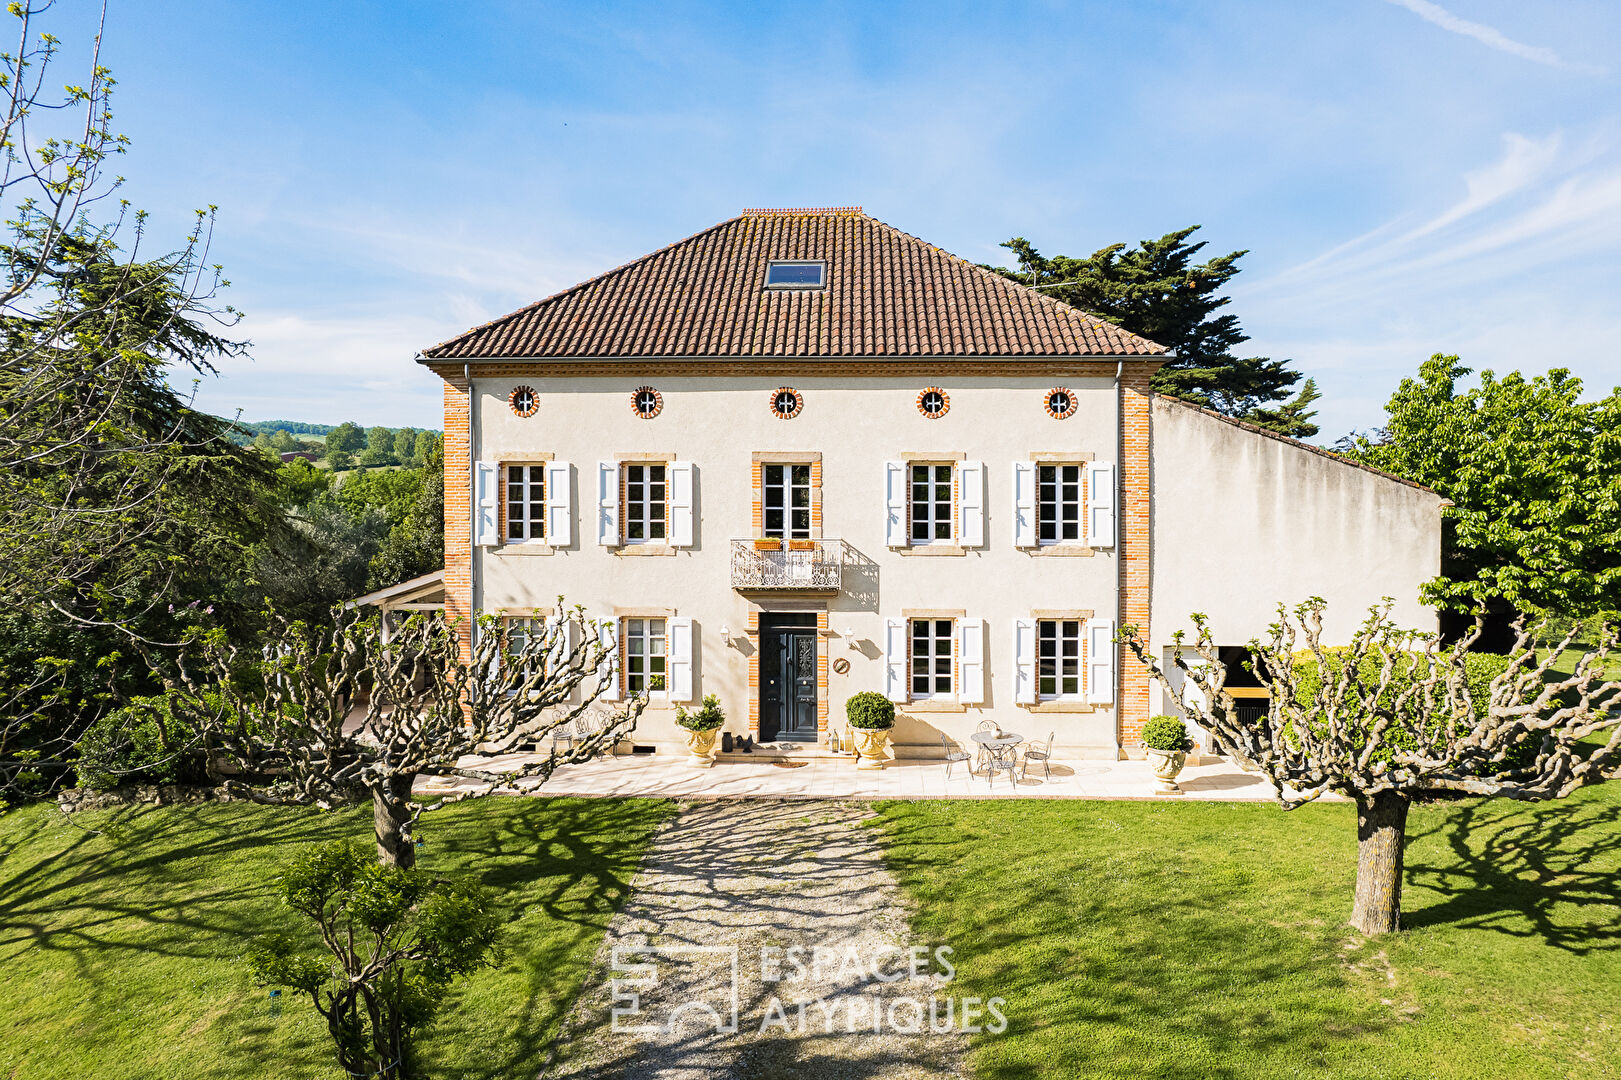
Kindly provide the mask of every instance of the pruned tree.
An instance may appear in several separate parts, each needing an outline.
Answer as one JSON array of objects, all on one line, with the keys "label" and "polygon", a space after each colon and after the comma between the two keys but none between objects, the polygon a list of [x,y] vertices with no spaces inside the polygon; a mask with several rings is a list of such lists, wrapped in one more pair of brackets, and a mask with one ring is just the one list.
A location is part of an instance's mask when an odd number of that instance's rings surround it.
[{"label": "pruned tree", "polygon": [[474,883],[432,877],[420,871],[379,865],[354,844],[338,841],[313,846],[294,859],[277,880],[277,892],[288,907],[313,922],[320,941],[320,951],[309,951],[293,934],[264,934],[246,952],[251,972],[261,984],[290,987],[307,995],[328,1025],[340,1066],[348,1076],[395,1080],[421,1075],[413,1065],[413,1035],[435,1016],[454,981],[480,967],[493,965],[500,959],[500,918],[486,890]]},{"label": "pruned tree", "polygon": [[1196,614],[1191,663],[1180,631],[1173,639],[1172,662],[1183,678],[1171,679],[1133,626],[1121,632],[1129,648],[1171,692],[1183,714],[1209,731],[1220,750],[1271,779],[1283,809],[1292,810],[1334,791],[1356,802],[1360,853],[1351,925],[1369,936],[1399,929],[1406,821],[1412,801],[1472,795],[1539,801],[1565,797],[1583,786],[1614,778],[1621,769],[1621,680],[1602,678],[1615,638],[1611,628],[1601,628],[1599,646],[1581,656],[1568,676],[1552,667],[1583,629],[1577,623],[1554,645],[1539,641],[1522,620],[1502,671],[1483,685],[1471,676],[1468,651],[1480,629],[1446,649],[1433,637],[1397,627],[1389,618],[1390,603],[1372,609],[1346,647],[1332,648],[1322,643],[1323,600],[1314,598],[1289,612],[1282,608],[1266,639],[1249,642],[1251,664],[1270,689],[1269,712],[1254,721],[1240,721],[1206,618]]},{"label": "pruned tree", "polygon": [[[413,613],[386,627],[383,618],[342,611],[326,624],[291,621],[273,613],[258,650],[251,653],[222,632],[209,632],[195,655],[182,662],[170,692],[217,783],[256,802],[327,807],[371,801],[379,859],[392,867],[413,866],[415,830],[420,815],[467,798],[540,785],[562,764],[584,762],[631,732],[647,702],[646,694],[621,701],[607,701],[618,680],[617,654],[611,630],[560,603],[556,610],[518,624],[486,615],[477,621],[471,653],[464,658],[456,627],[437,614]],[[414,782],[427,775],[464,782],[454,790],[425,801],[412,800]],[[552,743],[545,755],[514,756],[543,743],[564,724],[580,737]]]}]

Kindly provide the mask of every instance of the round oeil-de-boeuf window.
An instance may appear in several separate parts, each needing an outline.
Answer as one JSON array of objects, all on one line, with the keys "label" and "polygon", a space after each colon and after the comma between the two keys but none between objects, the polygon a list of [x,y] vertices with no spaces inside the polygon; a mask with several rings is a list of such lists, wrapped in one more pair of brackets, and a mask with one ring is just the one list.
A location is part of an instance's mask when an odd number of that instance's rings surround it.
[{"label": "round oeil-de-boeuf window", "polygon": [[929,387],[919,392],[917,399],[917,407],[924,416],[931,419],[936,419],[946,414],[950,406],[949,397],[944,391],[937,387]]},{"label": "round oeil-de-boeuf window", "polygon": [[538,393],[530,386],[517,386],[512,389],[509,395],[509,405],[514,413],[520,417],[527,418],[533,416],[538,409]]},{"label": "round oeil-de-boeuf window", "polygon": [[1073,415],[1078,405],[1076,395],[1067,388],[1057,387],[1048,391],[1045,396],[1045,409],[1053,419],[1065,419]]},{"label": "round oeil-de-boeuf window", "polygon": [[636,415],[644,419],[651,419],[657,416],[662,408],[663,401],[660,392],[650,386],[643,386],[633,391],[631,397],[632,408]]},{"label": "round oeil-de-boeuf window", "polygon": [[791,419],[797,416],[803,408],[804,402],[803,396],[795,389],[788,387],[782,387],[772,392],[770,407],[774,415],[781,419]]}]

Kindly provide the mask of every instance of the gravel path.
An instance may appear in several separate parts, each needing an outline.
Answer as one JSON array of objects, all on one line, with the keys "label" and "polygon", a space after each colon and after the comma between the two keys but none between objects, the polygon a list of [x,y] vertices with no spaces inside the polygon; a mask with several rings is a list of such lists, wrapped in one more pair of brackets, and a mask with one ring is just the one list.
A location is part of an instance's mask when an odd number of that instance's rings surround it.
[{"label": "gravel path", "polygon": [[[938,1025],[946,1027],[946,999],[961,1004],[928,942],[912,953],[901,892],[884,864],[875,831],[861,824],[873,814],[865,806],[832,802],[754,800],[690,804],[661,831],[644,862],[630,900],[609,929],[592,978],[571,1016],[557,1062],[542,1075],[550,1080],[618,1077],[627,1080],[833,1080],[910,1080],[914,1078],[965,1077],[966,1035],[930,1032],[931,995]],[[621,978],[620,1017],[615,1022],[612,981]],[[735,984],[737,1031],[715,1029],[730,1026]],[[635,1010],[625,994],[637,994]]]}]

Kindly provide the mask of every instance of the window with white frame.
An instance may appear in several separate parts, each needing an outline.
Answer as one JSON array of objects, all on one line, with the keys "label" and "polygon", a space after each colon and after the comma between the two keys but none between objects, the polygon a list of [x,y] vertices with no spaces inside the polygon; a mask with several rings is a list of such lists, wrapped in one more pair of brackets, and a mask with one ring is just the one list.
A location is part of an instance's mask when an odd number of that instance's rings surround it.
[{"label": "window with white frame", "polygon": [[914,545],[936,543],[949,543],[953,538],[953,465],[915,463],[910,466],[910,542]]},{"label": "window with white frame", "polygon": [[1042,464],[1037,467],[1038,481],[1038,543],[1043,546],[1070,543],[1080,543],[1084,539],[1083,510],[1083,466],[1076,464]]},{"label": "window with white frame", "polygon": [[666,620],[661,618],[625,618],[623,622],[622,646],[624,655],[623,669],[625,690],[628,695],[635,696],[645,692],[662,693],[666,690]]},{"label": "window with white frame", "polygon": [[954,664],[955,625],[952,619],[912,619],[911,625],[910,665],[911,699],[916,700],[952,696],[955,691]]},{"label": "window with white frame", "polygon": [[666,467],[664,463],[625,464],[625,515],[624,536],[626,544],[633,544],[666,541],[668,512]]},{"label": "window with white frame", "polygon": [[762,536],[770,538],[805,539],[811,536],[811,502],[812,492],[810,464],[764,464],[762,468]]},{"label": "window with white frame", "polygon": [[541,541],[546,537],[546,466],[539,464],[512,464],[506,466],[506,541],[511,542]]},{"label": "window with white frame", "polygon": [[1037,621],[1038,667],[1038,697],[1045,700],[1080,699],[1082,694],[1082,621],[1077,619],[1042,619]]}]

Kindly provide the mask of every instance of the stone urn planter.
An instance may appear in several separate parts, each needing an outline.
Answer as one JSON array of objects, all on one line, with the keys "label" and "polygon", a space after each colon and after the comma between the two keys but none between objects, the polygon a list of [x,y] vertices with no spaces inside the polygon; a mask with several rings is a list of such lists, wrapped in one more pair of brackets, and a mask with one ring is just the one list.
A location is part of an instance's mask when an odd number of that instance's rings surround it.
[{"label": "stone urn planter", "polygon": [[895,716],[894,704],[881,694],[871,691],[863,691],[851,696],[846,702],[846,712],[853,748],[858,754],[857,769],[883,769],[887,763],[887,750]]},{"label": "stone urn planter", "polygon": [[687,762],[690,766],[700,768],[711,768],[715,763],[716,745],[720,732],[716,730],[700,731],[689,729],[686,733],[686,743],[690,755]]},{"label": "stone urn planter", "polygon": [[883,769],[887,762],[887,750],[890,739],[890,731],[885,729],[858,730],[853,731],[858,755],[857,769]]},{"label": "stone urn planter", "polygon": [[1180,787],[1175,780],[1184,767],[1187,755],[1184,751],[1171,751],[1148,748],[1146,755],[1155,776],[1159,782],[1159,790],[1168,793],[1180,792]]},{"label": "stone urn planter", "polygon": [[697,768],[711,768],[715,763],[717,744],[721,736],[721,729],[725,721],[725,716],[716,695],[711,694],[704,697],[701,708],[695,712],[689,712],[678,706],[676,722],[685,732],[686,745],[689,751],[688,765]]},{"label": "stone urn planter", "polygon": [[1141,736],[1147,759],[1158,782],[1158,790],[1163,793],[1180,793],[1181,789],[1175,780],[1186,764],[1187,752],[1194,747],[1184,720],[1166,714],[1150,718],[1145,725]]}]

